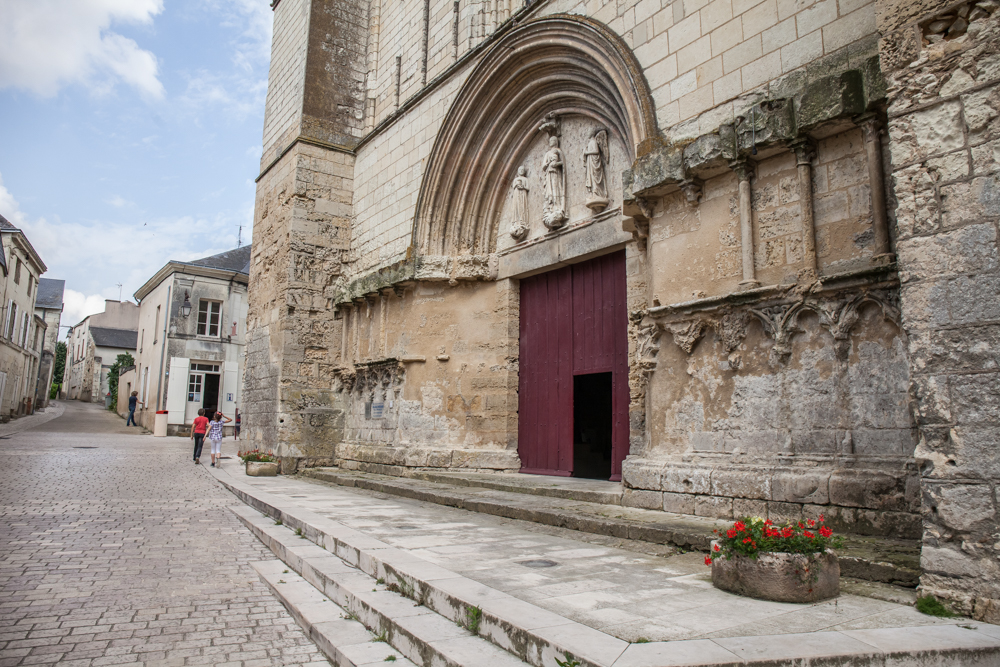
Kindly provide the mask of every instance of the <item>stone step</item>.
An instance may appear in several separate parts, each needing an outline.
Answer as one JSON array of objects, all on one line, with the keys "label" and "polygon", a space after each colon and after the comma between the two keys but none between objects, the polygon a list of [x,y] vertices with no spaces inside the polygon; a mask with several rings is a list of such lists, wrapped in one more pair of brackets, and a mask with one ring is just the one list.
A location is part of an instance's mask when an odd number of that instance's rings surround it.
[{"label": "stone step", "polygon": [[334,603],[298,574],[289,570],[287,565],[281,560],[270,560],[251,564],[264,582],[282,603],[309,637],[332,662],[339,667],[383,667],[388,663],[398,667],[417,667],[386,642],[376,641],[376,636],[358,620],[354,620],[344,609]]},{"label": "stone step", "polygon": [[[518,519],[600,535],[704,551],[708,551],[713,530],[728,525],[722,520],[587,501],[534,492],[551,488],[549,484],[533,482],[535,478],[516,482],[508,479],[482,480],[485,476],[428,473],[425,478],[392,476],[330,468],[308,468],[300,474],[312,479],[341,486],[357,488],[513,519]],[[918,586],[920,549],[919,541],[867,536],[846,535],[844,548],[838,552],[842,576],[912,588]],[[556,484],[550,485],[567,493],[572,487]]]},{"label": "stone step", "polygon": [[[213,472],[222,483],[247,504],[256,509],[236,507],[233,511],[293,570],[299,569],[307,582],[356,615],[368,628],[385,631],[391,645],[420,665],[502,665],[528,663],[536,667],[555,667],[557,658],[582,667],[676,667],[716,665],[720,667],[782,667],[807,664],[833,664],[846,666],[929,665],[944,667],[1000,665],[1000,627],[980,624],[845,630],[779,635],[744,636],[641,643],[631,644],[474,581],[365,534],[234,478]],[[449,639],[448,632],[467,621],[469,609],[481,610],[477,638],[468,633],[457,639]],[[459,652],[458,641],[465,641],[461,662],[443,661],[420,651],[448,646]],[[407,596],[407,600],[377,583],[379,578]],[[435,624],[434,619],[443,620],[447,628]],[[501,646],[511,653],[497,651]]]},{"label": "stone step", "polygon": [[[289,574],[276,575],[273,567],[263,568],[268,575],[265,580],[312,638],[318,623],[335,634],[345,627],[345,622],[357,619],[357,623],[328,643],[318,638],[317,643],[332,660],[342,653],[350,660],[361,659],[372,663],[380,654],[383,661],[388,654],[382,647],[359,647],[360,637],[370,644],[382,643],[396,650],[417,665],[440,665],[444,667],[476,667],[486,664],[502,667],[526,667],[524,662],[451,620],[393,590],[377,585],[377,580],[358,568],[249,507],[230,507],[240,519],[290,570],[300,577],[301,585],[291,586]],[[366,638],[360,636],[358,625],[365,629]],[[311,526],[309,531],[314,537],[319,533]],[[310,586],[315,593],[305,590],[303,586]]]}]

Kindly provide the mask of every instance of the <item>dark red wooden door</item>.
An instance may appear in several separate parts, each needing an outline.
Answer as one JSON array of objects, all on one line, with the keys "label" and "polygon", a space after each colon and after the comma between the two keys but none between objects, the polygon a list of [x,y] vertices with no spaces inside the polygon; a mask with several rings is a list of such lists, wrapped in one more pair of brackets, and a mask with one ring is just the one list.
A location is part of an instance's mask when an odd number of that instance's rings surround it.
[{"label": "dark red wooden door", "polygon": [[519,431],[519,451],[523,472],[569,476],[573,470],[573,375],[612,372],[612,480],[620,479],[622,462],[628,450],[628,351],[625,270],[625,252],[622,251],[522,280],[520,294]]}]

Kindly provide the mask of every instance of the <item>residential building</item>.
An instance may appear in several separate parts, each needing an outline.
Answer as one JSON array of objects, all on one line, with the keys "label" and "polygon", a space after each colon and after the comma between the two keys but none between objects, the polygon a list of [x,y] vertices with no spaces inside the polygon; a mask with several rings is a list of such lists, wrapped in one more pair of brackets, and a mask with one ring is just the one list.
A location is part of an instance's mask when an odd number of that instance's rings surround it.
[{"label": "residential building", "polygon": [[0,334],[0,421],[33,412],[42,341],[45,335],[45,322],[34,314],[39,277],[47,268],[22,231],[0,215],[0,242],[3,246],[2,287],[3,316]]},{"label": "residential building", "polygon": [[106,300],[104,312],[89,316],[71,328],[67,336],[67,357],[63,381],[65,395],[70,400],[98,403],[103,403],[109,390],[108,371],[115,362],[119,354],[129,353],[135,356],[136,350],[139,309],[138,305],[128,301]]},{"label": "residential building", "polygon": [[45,407],[49,399],[49,391],[53,381],[56,347],[58,340],[63,303],[65,281],[61,280],[41,278],[38,282],[34,313],[46,324],[44,335],[42,339],[37,385],[34,402],[36,407]]},{"label": "residential building", "polygon": [[246,321],[248,269],[251,247],[246,246],[190,262],[170,261],[134,293],[139,305],[138,349],[135,368],[120,377],[120,393],[129,388],[138,391],[143,408],[137,412],[137,419],[144,427],[153,430],[155,410],[168,410],[168,435],[184,433],[202,407],[209,412],[220,410],[231,418],[242,404],[241,389]]},{"label": "residential building", "polygon": [[255,446],[277,449],[284,471],[325,463],[395,475],[426,467],[605,479],[625,505],[722,518],[757,514],[780,521],[824,515],[841,531],[907,540],[921,549],[922,587],[982,621],[1000,622],[999,451],[1000,369],[996,356],[1000,300],[1000,160],[1000,10],[995,0],[952,3],[903,0],[593,0],[277,0],[253,232],[245,382],[246,434]]}]

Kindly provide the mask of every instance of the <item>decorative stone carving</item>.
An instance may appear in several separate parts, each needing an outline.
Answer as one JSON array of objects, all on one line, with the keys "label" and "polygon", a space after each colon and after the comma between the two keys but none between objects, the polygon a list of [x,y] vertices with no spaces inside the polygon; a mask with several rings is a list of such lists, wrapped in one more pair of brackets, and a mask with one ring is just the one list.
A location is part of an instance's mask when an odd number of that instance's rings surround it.
[{"label": "decorative stone carving", "polygon": [[509,233],[516,240],[521,240],[528,233],[528,183],[526,167],[520,166],[512,184],[512,198],[511,207],[512,213]]},{"label": "decorative stone carving", "polygon": [[586,206],[596,213],[603,211],[609,205],[605,168],[610,156],[607,130],[602,128],[598,130],[592,135],[584,151],[584,159],[586,170],[586,178],[585,185],[588,192]]},{"label": "decorative stone carving", "polygon": [[680,188],[684,194],[687,201],[690,206],[696,206],[700,201],[702,194],[702,188],[703,184],[701,180],[696,178],[690,178],[685,180],[680,184]]},{"label": "decorative stone carving", "polygon": [[550,135],[549,140],[549,149],[544,155],[542,165],[542,174],[544,186],[543,223],[545,227],[551,230],[557,229],[564,225],[567,219],[565,190],[566,192],[565,161],[563,153],[559,146],[559,140],[558,136]]},{"label": "decorative stone carving", "polygon": [[659,349],[659,339],[662,333],[662,329],[656,324],[647,324],[637,328],[637,352],[638,364],[647,374],[652,372],[655,368],[657,363],[656,359]]},{"label": "decorative stone carving", "polygon": [[672,334],[675,345],[676,344],[688,354],[691,354],[695,345],[702,335],[706,326],[706,322],[702,319],[697,319],[689,321],[668,324],[663,327]]}]

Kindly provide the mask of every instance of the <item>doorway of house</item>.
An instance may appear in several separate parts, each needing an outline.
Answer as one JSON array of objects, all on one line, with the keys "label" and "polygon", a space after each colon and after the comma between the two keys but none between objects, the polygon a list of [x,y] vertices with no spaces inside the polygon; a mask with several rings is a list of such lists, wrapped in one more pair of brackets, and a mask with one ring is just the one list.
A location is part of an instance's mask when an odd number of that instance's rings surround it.
[{"label": "doorway of house", "polygon": [[628,355],[625,254],[624,250],[520,280],[518,451],[523,473],[621,480],[621,464],[628,451],[629,426]]},{"label": "doorway of house", "polygon": [[217,411],[219,402],[220,376],[218,373],[205,373],[204,376],[203,408],[204,406],[206,416],[212,415]]},{"label": "doorway of house", "polygon": [[191,424],[197,415],[197,411],[201,408],[205,408],[205,414],[210,418],[213,413],[218,410],[220,394],[221,377],[218,364],[206,363],[191,363],[188,381],[188,397],[185,415],[185,422]]},{"label": "doorway of house", "polygon": [[598,479],[609,479],[612,474],[613,424],[613,389],[612,372],[574,375],[574,453],[573,477]]}]

